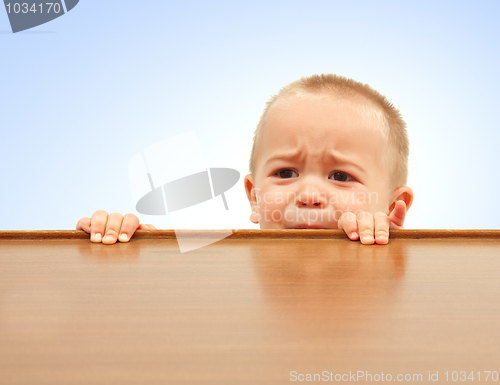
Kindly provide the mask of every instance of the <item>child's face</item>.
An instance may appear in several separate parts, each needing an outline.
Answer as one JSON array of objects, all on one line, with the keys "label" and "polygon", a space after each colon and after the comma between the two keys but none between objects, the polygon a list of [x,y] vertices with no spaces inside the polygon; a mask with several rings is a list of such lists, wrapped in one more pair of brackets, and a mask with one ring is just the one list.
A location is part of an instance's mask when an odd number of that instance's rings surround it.
[{"label": "child's face", "polygon": [[336,229],[341,214],[346,211],[356,212],[360,210],[373,213],[381,211],[387,214],[394,197],[389,184],[389,168],[381,155],[388,150],[383,133],[387,128],[376,114],[377,110],[366,102],[347,99],[321,98],[315,95],[300,97],[291,97],[275,105],[269,114],[261,136],[256,156],[254,175],[246,175],[245,185],[252,208],[251,220],[259,224],[262,229],[327,228]]}]

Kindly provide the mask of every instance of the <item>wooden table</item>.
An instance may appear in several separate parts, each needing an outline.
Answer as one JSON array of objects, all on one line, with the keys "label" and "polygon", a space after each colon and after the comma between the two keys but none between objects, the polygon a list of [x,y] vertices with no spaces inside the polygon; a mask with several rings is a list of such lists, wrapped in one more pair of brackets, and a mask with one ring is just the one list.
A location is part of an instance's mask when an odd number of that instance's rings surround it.
[{"label": "wooden table", "polygon": [[[173,230],[142,230],[128,243],[111,245],[91,244],[86,233],[75,231],[0,231],[0,384],[267,384],[310,383],[307,379],[331,383],[348,382],[369,383],[402,379],[407,383],[429,383],[429,374],[438,374],[439,383],[454,383],[500,383],[500,231],[458,231],[406,230],[392,231],[389,244],[368,246],[348,240],[337,230],[242,230],[225,239],[181,255]],[[211,238],[216,231],[192,232],[193,237]],[[475,381],[453,381],[452,376],[461,378],[474,372]]]}]

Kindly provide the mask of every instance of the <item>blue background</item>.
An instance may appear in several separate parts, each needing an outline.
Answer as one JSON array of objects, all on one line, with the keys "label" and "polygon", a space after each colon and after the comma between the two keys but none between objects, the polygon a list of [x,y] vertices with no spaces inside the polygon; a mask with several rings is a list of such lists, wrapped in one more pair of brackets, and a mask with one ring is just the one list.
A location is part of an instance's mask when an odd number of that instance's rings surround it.
[{"label": "blue background", "polygon": [[[316,73],[337,73],[371,85],[391,100],[407,121],[411,144],[409,186],[415,191],[415,201],[406,219],[407,228],[496,228],[500,227],[499,179],[498,175],[500,134],[497,113],[500,96],[499,53],[500,29],[500,3],[493,1],[186,1],[178,2],[100,1],[82,0],[71,12],[53,21],[22,33],[12,34],[6,12],[0,8],[0,134],[0,229],[73,229],[80,218],[99,210],[135,213],[128,175],[128,161],[137,152],[170,136],[195,129],[208,167],[233,167],[245,176],[254,128],[269,97],[290,81]],[[250,210],[241,180],[226,196],[231,209],[239,219],[230,225],[234,228],[258,228],[249,221]],[[138,215],[143,222],[162,224],[153,218]]]}]

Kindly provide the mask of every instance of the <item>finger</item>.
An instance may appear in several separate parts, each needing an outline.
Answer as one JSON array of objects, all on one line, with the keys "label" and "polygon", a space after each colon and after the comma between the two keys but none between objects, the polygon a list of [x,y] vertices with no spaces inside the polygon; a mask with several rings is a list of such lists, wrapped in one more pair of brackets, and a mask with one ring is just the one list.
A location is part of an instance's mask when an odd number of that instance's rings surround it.
[{"label": "finger", "polygon": [[361,244],[372,244],[375,242],[374,237],[374,219],[372,214],[368,212],[360,211],[356,214],[356,216]]},{"label": "finger", "polygon": [[374,214],[375,238],[375,242],[378,244],[387,244],[389,240],[389,236],[390,220],[386,214],[382,212],[378,212]]},{"label": "finger", "polygon": [[143,229],[147,230],[152,229],[156,229],[156,227],[150,224],[140,224],[138,228],[139,229]]},{"label": "finger", "polygon": [[118,213],[111,213],[108,217],[105,234],[103,238],[102,242],[106,244],[112,244],[116,243],[120,229],[122,224],[123,216]]},{"label": "finger", "polygon": [[118,238],[120,242],[128,242],[135,232],[139,225],[139,221],[138,217],[134,215],[129,213],[124,216],[122,222],[119,232],[120,233]]},{"label": "finger", "polygon": [[359,237],[358,232],[357,234],[358,228],[356,218],[356,214],[355,214],[351,212],[344,212],[341,216],[338,222],[338,228],[344,231],[348,237],[352,240],[357,240]]},{"label": "finger", "polygon": [[88,233],[90,233],[91,232],[90,227],[91,220],[87,217],[81,219],[77,222],[76,229],[77,230],[82,230]]},{"label": "finger", "polygon": [[403,200],[400,200],[396,201],[395,206],[393,210],[390,214],[389,217],[390,221],[396,226],[403,226],[405,220],[406,214],[406,205],[404,201]]},{"label": "finger", "polygon": [[91,236],[90,238],[92,242],[97,242],[98,244],[102,240],[105,230],[108,217],[108,213],[103,210],[97,210],[92,216],[90,220],[90,224]]}]

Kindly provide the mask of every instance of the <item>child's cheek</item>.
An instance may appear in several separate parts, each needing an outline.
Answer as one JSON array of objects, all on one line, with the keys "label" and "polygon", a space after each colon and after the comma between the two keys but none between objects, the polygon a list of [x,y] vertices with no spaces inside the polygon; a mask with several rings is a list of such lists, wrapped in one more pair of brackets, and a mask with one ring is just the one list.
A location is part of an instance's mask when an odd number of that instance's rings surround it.
[{"label": "child's cheek", "polygon": [[257,202],[258,204],[258,211],[260,215],[260,220],[261,228],[276,228],[277,224],[282,222],[283,214],[285,211],[287,204],[286,199],[286,195],[279,191],[267,190],[269,191],[262,191],[258,196]]},{"label": "child's cheek", "polygon": [[330,203],[334,206],[336,210],[356,212],[357,211],[370,211],[374,208],[379,206],[379,198],[378,194],[374,192],[360,191],[354,191],[350,190],[339,194],[333,194],[331,198]]},{"label": "child's cheek", "polygon": [[338,222],[344,213],[349,212],[355,213],[362,212],[370,211],[370,206],[364,199],[362,195],[351,192],[345,192],[342,194],[335,195],[333,199],[330,200],[329,205],[329,209],[332,213],[332,219],[331,224],[332,228],[338,228]]}]

